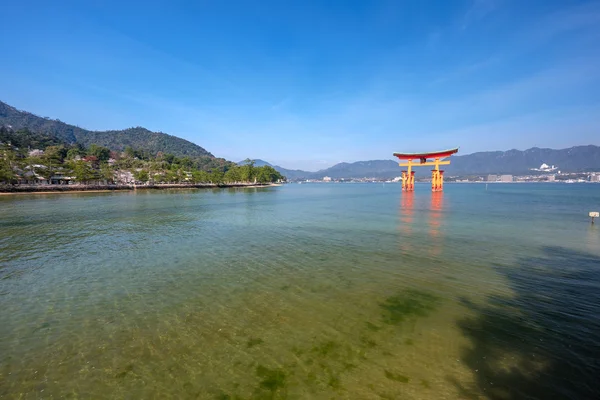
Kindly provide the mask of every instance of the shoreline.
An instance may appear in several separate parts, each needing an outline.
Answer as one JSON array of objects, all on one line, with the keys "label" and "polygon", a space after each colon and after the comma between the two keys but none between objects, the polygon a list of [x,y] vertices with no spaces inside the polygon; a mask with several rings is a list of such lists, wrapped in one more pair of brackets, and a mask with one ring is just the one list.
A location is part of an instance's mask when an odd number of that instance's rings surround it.
[{"label": "shoreline", "polygon": [[40,185],[39,187],[31,186],[0,186],[0,196],[13,195],[42,194],[59,194],[82,193],[99,193],[122,192],[130,192],[140,190],[154,190],[177,189],[209,189],[232,188],[256,188],[277,187],[282,185],[277,183],[265,184],[253,184],[223,184],[219,185],[213,184],[199,184],[195,185],[183,184],[168,184],[146,185],[91,185],[87,186],[83,185]]}]

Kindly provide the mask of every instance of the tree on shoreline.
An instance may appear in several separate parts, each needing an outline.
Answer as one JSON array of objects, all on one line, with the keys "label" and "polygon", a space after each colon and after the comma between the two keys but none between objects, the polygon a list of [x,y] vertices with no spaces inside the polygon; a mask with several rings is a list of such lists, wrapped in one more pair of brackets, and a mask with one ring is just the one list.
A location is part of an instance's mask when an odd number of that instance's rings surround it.
[{"label": "tree on shoreline", "polygon": [[97,176],[95,172],[88,163],[82,160],[77,161],[73,161],[71,165],[71,169],[74,176],[77,181],[82,183],[86,183],[97,178]]},{"label": "tree on shoreline", "polygon": [[16,181],[17,177],[15,173],[13,165],[15,160],[15,155],[14,151],[11,146],[7,145],[0,145],[0,182],[12,183]]},{"label": "tree on shoreline", "polygon": [[144,182],[148,182],[149,180],[149,175],[148,171],[144,170],[139,170],[141,171],[135,171],[133,174],[136,181]]},{"label": "tree on shoreline", "polygon": [[239,167],[240,169],[240,173],[241,181],[246,182],[251,182],[254,180],[256,171],[254,166],[255,164],[254,160],[248,159],[246,159],[243,166]]}]

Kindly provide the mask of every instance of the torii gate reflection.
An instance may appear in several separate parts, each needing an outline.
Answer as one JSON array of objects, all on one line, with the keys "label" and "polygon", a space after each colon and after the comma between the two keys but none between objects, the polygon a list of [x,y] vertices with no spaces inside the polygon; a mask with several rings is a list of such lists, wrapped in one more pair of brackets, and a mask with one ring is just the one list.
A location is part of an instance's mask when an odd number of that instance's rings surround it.
[{"label": "torii gate reflection", "polygon": [[400,215],[400,220],[402,224],[402,230],[404,234],[410,234],[412,230],[412,226],[414,214],[414,191],[409,193],[405,193],[401,196]]},{"label": "torii gate reflection", "polygon": [[[429,210],[425,209],[418,209],[416,213],[422,215],[427,212],[427,233],[429,237],[427,248],[427,253],[431,256],[439,256],[442,250],[443,232],[442,226],[443,222],[443,213],[444,203],[443,192],[434,192],[431,197]],[[415,192],[403,192],[401,196],[399,219],[400,223],[399,229],[403,238],[400,243],[400,247],[404,253],[408,253],[416,250],[414,246],[415,240],[410,239],[413,235],[419,233],[419,229],[413,229],[413,225],[415,218],[415,212],[414,208]]]},{"label": "torii gate reflection", "polygon": [[437,192],[433,192],[431,198],[431,204],[428,218],[430,242],[430,255],[438,256],[441,252],[442,242],[443,236],[441,228],[442,224],[443,208],[443,194],[442,190]]}]

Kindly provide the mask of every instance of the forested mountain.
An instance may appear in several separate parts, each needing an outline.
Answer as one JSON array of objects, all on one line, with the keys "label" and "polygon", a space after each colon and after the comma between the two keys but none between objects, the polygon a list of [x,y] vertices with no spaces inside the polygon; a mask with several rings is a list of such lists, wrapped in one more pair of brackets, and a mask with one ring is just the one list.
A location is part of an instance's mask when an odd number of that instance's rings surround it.
[{"label": "forested mountain", "polygon": [[56,120],[41,117],[25,111],[21,111],[0,101],[0,126],[4,125],[9,126],[16,131],[25,128],[32,132],[51,135],[68,144],[79,144],[85,147],[95,144],[117,151],[122,151],[129,147],[155,155],[159,152],[168,153],[181,157],[187,156],[192,157],[214,156],[203,148],[191,142],[174,136],[159,132],[153,132],[141,127],[130,128],[122,130],[102,131],[91,131]]},{"label": "forested mountain", "polygon": [[0,124],[0,143],[9,143],[17,148],[34,149],[44,149],[49,146],[69,146],[68,142],[51,134],[33,132],[26,128],[16,131]]}]

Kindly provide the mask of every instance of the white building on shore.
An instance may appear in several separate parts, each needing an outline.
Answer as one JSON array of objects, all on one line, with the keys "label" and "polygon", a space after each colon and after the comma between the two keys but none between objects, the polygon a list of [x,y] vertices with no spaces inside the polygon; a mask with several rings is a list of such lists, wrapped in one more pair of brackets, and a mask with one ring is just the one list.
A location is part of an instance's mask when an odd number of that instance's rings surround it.
[{"label": "white building on shore", "polygon": [[554,165],[547,165],[546,163],[542,163],[542,165],[538,168],[531,168],[531,170],[536,171],[545,172],[549,172],[554,171],[558,169],[558,167]]}]

